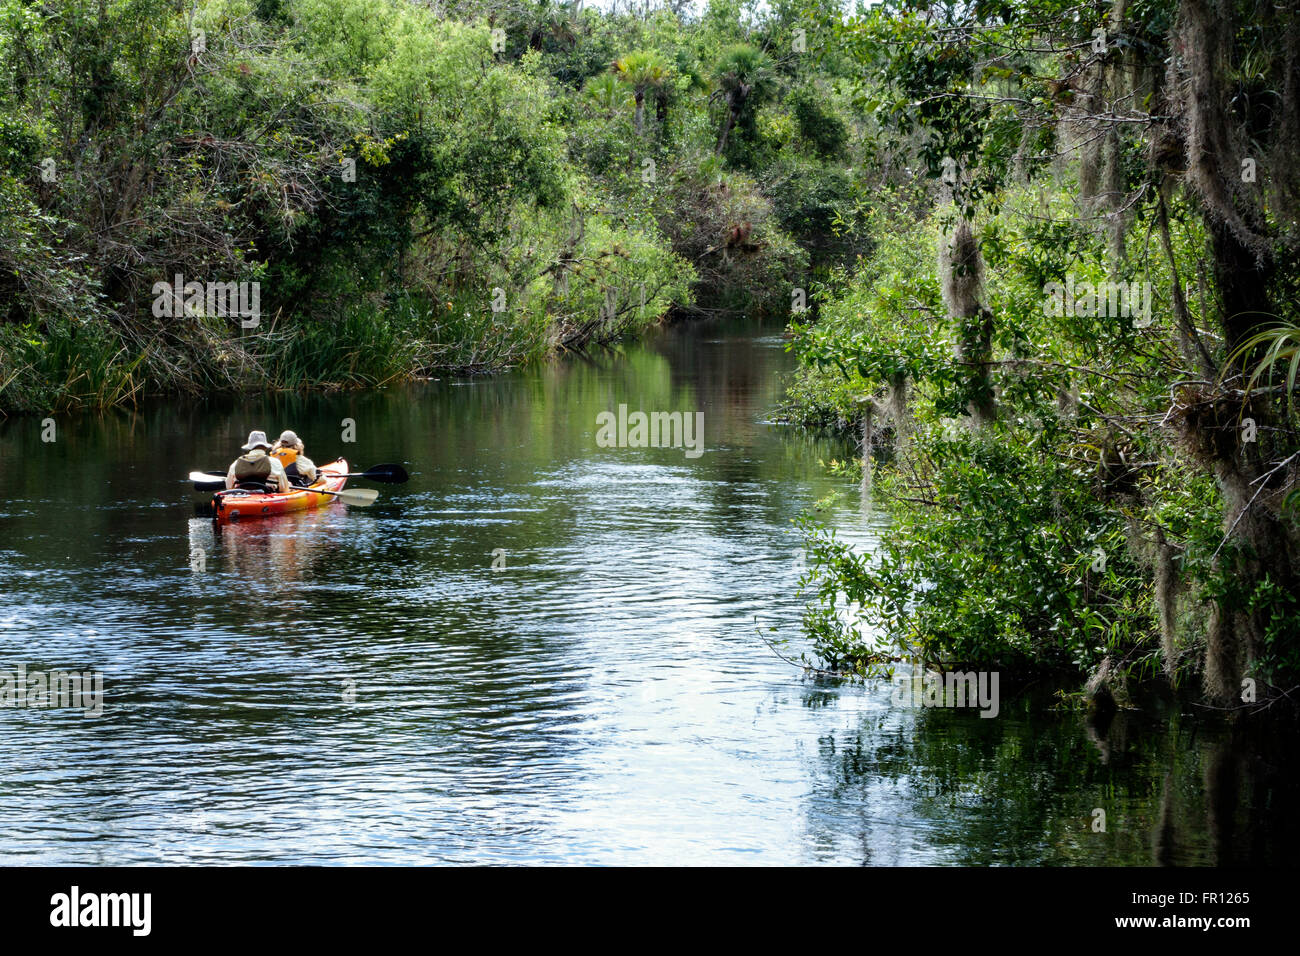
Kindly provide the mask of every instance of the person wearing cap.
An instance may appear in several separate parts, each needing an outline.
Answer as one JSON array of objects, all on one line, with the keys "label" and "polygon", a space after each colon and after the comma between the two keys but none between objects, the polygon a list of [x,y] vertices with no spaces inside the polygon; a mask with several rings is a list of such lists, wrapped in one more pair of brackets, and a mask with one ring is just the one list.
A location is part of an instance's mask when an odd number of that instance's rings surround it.
[{"label": "person wearing cap", "polygon": [[301,479],[302,483],[309,485],[317,480],[317,469],[313,462],[305,456],[305,445],[292,430],[285,430],[271,449],[270,455],[281,462],[290,480]]},{"label": "person wearing cap", "polygon": [[267,483],[282,493],[288,492],[291,487],[283,465],[278,458],[272,457],[269,453],[273,446],[263,431],[251,431],[248,441],[242,448],[246,453],[235,460],[229,468],[226,479],[226,487],[230,489],[235,488],[240,482],[251,481]]}]

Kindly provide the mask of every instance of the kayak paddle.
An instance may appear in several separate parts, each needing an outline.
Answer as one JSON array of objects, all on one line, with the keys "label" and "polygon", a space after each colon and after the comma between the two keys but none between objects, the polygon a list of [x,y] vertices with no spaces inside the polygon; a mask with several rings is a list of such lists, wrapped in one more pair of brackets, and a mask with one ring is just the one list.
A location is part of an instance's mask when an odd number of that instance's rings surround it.
[{"label": "kayak paddle", "polygon": [[379,464],[362,473],[351,473],[344,476],[350,478],[363,478],[378,481],[382,483],[404,483],[408,481],[409,477],[406,471],[400,464]]},{"label": "kayak paddle", "polygon": [[194,471],[189,474],[189,480],[194,483],[194,487],[196,491],[217,490],[225,486],[225,477],[224,473]]},{"label": "kayak paddle", "polygon": [[[338,498],[346,504],[363,507],[373,504],[379,495],[378,491],[371,489],[348,489],[337,491],[307,487],[294,487],[291,492],[307,491],[318,494],[332,495]],[[219,492],[220,495],[231,494],[244,494],[249,493],[239,489],[230,489],[232,490]]]},{"label": "kayak paddle", "polygon": [[346,489],[342,491],[331,491],[323,489],[307,488],[305,490],[320,494],[334,495],[346,504],[364,507],[371,505],[379,497],[379,492],[373,489]]},{"label": "kayak paddle", "polygon": [[[362,473],[351,473],[336,477],[361,478],[378,481],[382,483],[404,483],[409,480],[409,476],[403,467],[397,464],[379,464]],[[210,471],[206,472],[193,471],[189,475],[189,480],[194,483],[195,491],[218,490],[224,487],[225,472]]]}]

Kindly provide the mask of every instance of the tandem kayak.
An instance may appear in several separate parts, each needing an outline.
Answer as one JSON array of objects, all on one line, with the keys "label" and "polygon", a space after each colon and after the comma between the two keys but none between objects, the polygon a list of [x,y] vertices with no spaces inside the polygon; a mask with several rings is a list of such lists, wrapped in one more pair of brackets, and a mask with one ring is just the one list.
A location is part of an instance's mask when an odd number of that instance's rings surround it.
[{"label": "tandem kayak", "polygon": [[338,460],[318,467],[318,480],[308,488],[296,489],[286,493],[264,493],[239,490],[219,491],[213,496],[212,505],[217,523],[224,524],[258,518],[268,517],[325,506],[336,500],[334,496],[310,489],[340,492],[346,483],[349,466],[345,459]]}]

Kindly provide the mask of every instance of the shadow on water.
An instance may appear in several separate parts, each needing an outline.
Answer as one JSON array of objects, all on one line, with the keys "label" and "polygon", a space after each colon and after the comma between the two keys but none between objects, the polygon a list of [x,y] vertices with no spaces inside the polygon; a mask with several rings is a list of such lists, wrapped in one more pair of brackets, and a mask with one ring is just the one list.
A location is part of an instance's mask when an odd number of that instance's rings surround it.
[{"label": "shadow on water", "polygon": [[[874,714],[842,732],[822,734],[809,770],[815,781],[810,802],[810,839],[838,858],[851,851],[863,865],[930,862],[966,865],[1213,866],[1292,865],[1300,838],[1294,818],[1280,808],[1296,805],[1300,784],[1295,771],[1296,747],[1259,730],[1244,731],[1214,716],[1184,714],[1169,700],[1153,697],[1100,723],[1080,712],[1055,710],[1040,696],[1004,702],[997,718],[982,718],[972,709],[901,707]],[[826,693],[817,689],[806,694],[806,706],[824,708]]]}]

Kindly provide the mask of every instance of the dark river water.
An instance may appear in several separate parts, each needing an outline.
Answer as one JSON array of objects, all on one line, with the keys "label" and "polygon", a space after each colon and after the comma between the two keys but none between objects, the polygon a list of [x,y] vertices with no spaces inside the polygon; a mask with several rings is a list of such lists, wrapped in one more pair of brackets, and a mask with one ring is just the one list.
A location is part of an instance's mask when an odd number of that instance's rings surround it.
[{"label": "dark river water", "polygon": [[[821,512],[843,537],[867,549],[889,526],[818,463],[852,451],[771,422],[791,362],[779,334],[740,324],[675,329],[639,345],[501,376],[360,393],[264,397],[221,404],[166,403],[101,416],[56,417],[52,436],[37,417],[0,422],[0,671],[98,671],[103,681],[102,713],[16,704],[0,710],[0,862],[45,864],[234,863],[1191,864],[1293,861],[1296,841],[1294,772],[1289,757],[1214,720],[1157,700],[1101,729],[1026,696],[1004,695],[999,715],[895,705],[889,685],[809,678],[768,649],[759,632],[790,640],[784,653],[800,653],[799,546],[791,521],[836,490],[844,493]],[[341,454],[358,467],[403,461],[413,476],[366,510],[339,505],[214,532],[184,474],[227,466],[251,429],[297,429],[318,464]],[[619,408],[704,414],[704,450],[598,446],[597,414]]]}]

